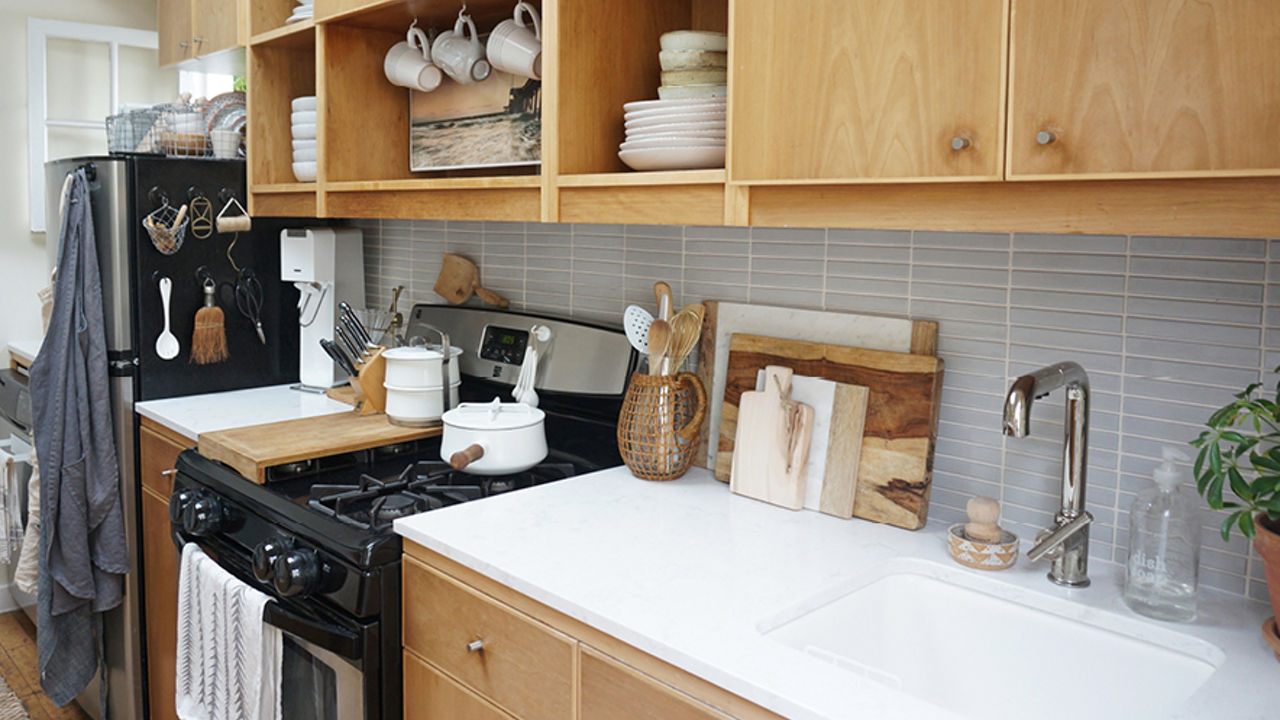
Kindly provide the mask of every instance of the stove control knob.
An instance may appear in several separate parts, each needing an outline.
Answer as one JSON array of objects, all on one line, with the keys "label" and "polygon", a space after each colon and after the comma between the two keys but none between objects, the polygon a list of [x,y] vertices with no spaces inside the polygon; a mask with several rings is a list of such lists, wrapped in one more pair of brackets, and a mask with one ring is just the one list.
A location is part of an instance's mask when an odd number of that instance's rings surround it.
[{"label": "stove control knob", "polygon": [[320,563],[314,551],[303,548],[289,551],[281,555],[274,564],[274,586],[279,594],[286,597],[299,596],[306,596],[316,588],[320,578]]},{"label": "stove control knob", "polygon": [[260,542],[253,551],[253,571],[256,578],[260,581],[265,583],[271,581],[275,572],[275,563],[284,553],[288,551],[291,545],[287,540],[279,538],[273,538]]},{"label": "stove control knob", "polygon": [[190,503],[195,500],[199,493],[196,490],[188,489],[174,493],[169,504],[169,511],[171,523],[175,525],[181,525],[183,521],[185,510]]},{"label": "stove control knob", "polygon": [[203,493],[185,507],[183,517],[183,528],[189,534],[196,537],[207,536],[217,532],[221,524],[222,516],[222,507],[217,497]]}]

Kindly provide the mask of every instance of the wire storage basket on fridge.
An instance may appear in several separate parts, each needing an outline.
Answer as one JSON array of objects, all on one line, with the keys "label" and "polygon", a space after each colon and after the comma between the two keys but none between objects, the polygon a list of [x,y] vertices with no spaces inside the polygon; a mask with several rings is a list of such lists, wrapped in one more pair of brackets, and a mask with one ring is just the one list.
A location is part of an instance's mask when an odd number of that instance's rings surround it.
[{"label": "wire storage basket on fridge", "polygon": [[184,157],[207,157],[212,155],[210,136],[203,108],[184,102],[179,102],[140,108],[134,108],[107,118],[106,124],[109,153],[150,153]]},{"label": "wire storage basket on fridge", "polygon": [[158,153],[159,128],[158,124],[167,106],[152,106],[150,107],[132,109],[106,117],[107,144],[109,153]]}]

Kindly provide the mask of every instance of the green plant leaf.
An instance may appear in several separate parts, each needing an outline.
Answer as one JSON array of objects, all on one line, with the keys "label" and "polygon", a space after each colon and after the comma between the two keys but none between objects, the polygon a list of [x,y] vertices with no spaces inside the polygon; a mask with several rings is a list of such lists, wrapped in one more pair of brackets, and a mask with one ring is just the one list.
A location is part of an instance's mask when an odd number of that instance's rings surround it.
[{"label": "green plant leaf", "polygon": [[1260,475],[1251,484],[1252,490],[1256,499],[1260,499],[1275,493],[1280,486],[1280,475]]},{"label": "green plant leaf", "polygon": [[1223,473],[1223,466],[1220,446],[1216,442],[1210,446],[1209,459],[1210,467],[1214,475],[1221,476]]},{"label": "green plant leaf", "polygon": [[1280,472],[1280,463],[1265,454],[1254,453],[1250,458],[1251,465],[1260,470],[1270,470]]},{"label": "green plant leaf", "polygon": [[1272,498],[1263,505],[1269,513],[1280,513],[1280,495]]},{"label": "green plant leaf", "polygon": [[[1193,475],[1198,478],[1202,475],[1208,452],[1208,446],[1202,446],[1196,456],[1193,468]],[[1203,442],[1206,434],[1201,435],[1200,441]]]},{"label": "green plant leaf", "polygon": [[1206,471],[1196,477],[1196,481],[1197,491],[1201,496],[1205,496],[1206,489],[1213,476],[1211,472]]},{"label": "green plant leaf", "polygon": [[1219,473],[1213,475],[1208,485],[1206,496],[1206,500],[1212,509],[1222,509],[1223,505],[1223,501],[1222,492],[1225,479],[1225,475]]},{"label": "green plant leaf", "polygon": [[1220,527],[1220,533],[1224,542],[1229,542],[1231,528],[1235,525],[1237,521],[1235,513],[1233,513],[1224,520]]},{"label": "green plant leaf", "polygon": [[1239,526],[1242,533],[1245,537],[1251,540],[1255,537],[1256,532],[1253,517],[1249,511],[1241,511],[1239,514]]},{"label": "green plant leaf", "polygon": [[1221,437],[1233,443],[1245,443],[1247,439],[1238,432],[1230,430],[1225,430],[1221,432]]},{"label": "green plant leaf", "polygon": [[1231,465],[1227,469],[1231,490],[1248,504],[1254,500],[1254,493],[1237,468]]}]

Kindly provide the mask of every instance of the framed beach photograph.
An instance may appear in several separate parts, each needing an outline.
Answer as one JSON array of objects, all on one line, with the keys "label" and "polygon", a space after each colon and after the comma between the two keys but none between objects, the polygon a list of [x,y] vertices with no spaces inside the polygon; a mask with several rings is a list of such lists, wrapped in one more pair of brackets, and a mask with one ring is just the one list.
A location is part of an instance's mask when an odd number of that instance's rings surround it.
[{"label": "framed beach photograph", "polygon": [[410,166],[412,171],[434,171],[540,165],[541,156],[541,82],[495,70],[486,80],[466,86],[448,79],[432,92],[410,91]]}]

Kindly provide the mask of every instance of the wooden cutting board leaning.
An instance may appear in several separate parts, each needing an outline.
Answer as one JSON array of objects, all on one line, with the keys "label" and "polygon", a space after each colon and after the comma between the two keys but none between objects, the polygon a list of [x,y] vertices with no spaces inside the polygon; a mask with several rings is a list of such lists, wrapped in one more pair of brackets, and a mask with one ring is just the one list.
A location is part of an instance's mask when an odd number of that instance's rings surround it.
[{"label": "wooden cutting board leaning", "polygon": [[754,390],[758,368],[776,365],[791,368],[795,373],[868,388],[867,410],[859,456],[853,516],[915,530],[923,526],[926,519],[944,363],[936,357],[740,334],[732,335],[728,353],[716,469],[717,478],[730,478],[742,393]]},{"label": "wooden cutting board leaning", "polygon": [[[705,314],[701,338],[698,348],[698,375],[710,397],[717,400],[724,396],[730,336],[735,332],[880,350],[927,355],[936,355],[938,323],[930,321],[836,312],[805,310],[753,304],[705,301]],[[713,470],[717,467],[716,440],[720,433],[720,404],[713,401],[701,436],[701,443],[709,443],[697,455],[699,465]],[[728,482],[728,473],[719,479]]]},{"label": "wooden cutting board leaning", "polygon": [[814,409],[809,405],[791,400],[792,369],[779,366],[770,366],[765,368],[764,387],[761,391],[749,390],[741,394],[731,475],[731,489],[736,493],[795,510],[804,505],[808,456],[813,427]]}]

